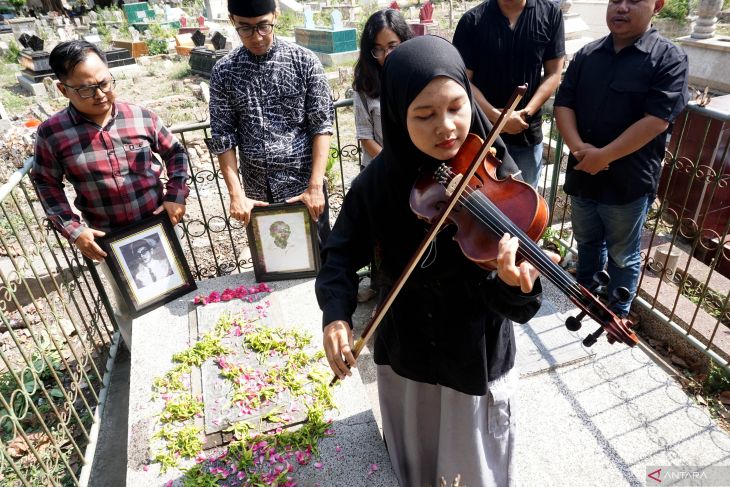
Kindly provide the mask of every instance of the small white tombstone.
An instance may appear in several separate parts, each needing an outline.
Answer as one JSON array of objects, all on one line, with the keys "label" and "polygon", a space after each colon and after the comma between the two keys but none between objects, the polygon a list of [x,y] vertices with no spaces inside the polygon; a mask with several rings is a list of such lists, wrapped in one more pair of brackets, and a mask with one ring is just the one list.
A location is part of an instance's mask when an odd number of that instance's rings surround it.
[{"label": "small white tombstone", "polygon": [[334,10],[333,9],[330,15],[332,27],[333,30],[340,30],[343,28],[342,21],[342,15],[339,10]]},{"label": "small white tombstone", "polygon": [[98,18],[98,15],[96,11],[93,10],[89,12],[88,15],[90,22],[96,22]]},{"label": "small white tombstone", "polygon": [[50,77],[48,76],[44,78],[42,82],[46,91],[48,95],[51,99],[57,99],[59,94],[55,81]]},{"label": "small white tombstone", "polygon": [[313,13],[309,5],[305,6],[303,11],[304,19],[304,28],[309,29],[314,29],[315,27]]},{"label": "small white tombstone", "polygon": [[58,28],[56,31],[60,41],[63,42],[67,41],[69,40],[66,33],[66,30],[62,28]]},{"label": "small white tombstone", "polygon": [[132,40],[136,42],[140,40],[140,34],[138,30],[137,30],[133,27],[129,27],[129,32],[132,38]]},{"label": "small white tombstone", "polygon": [[88,35],[84,36],[84,40],[99,47],[101,47],[102,42],[101,37],[97,34],[91,34],[93,35]]}]

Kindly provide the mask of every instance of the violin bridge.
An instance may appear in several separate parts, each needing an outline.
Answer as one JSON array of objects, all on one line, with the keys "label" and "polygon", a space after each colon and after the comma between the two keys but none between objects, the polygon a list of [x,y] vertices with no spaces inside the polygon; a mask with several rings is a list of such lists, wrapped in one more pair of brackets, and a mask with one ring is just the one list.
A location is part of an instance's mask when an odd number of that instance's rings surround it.
[{"label": "violin bridge", "polygon": [[447,186],[445,191],[446,191],[447,196],[451,196],[456,189],[463,176],[462,174],[456,174],[451,180]]}]

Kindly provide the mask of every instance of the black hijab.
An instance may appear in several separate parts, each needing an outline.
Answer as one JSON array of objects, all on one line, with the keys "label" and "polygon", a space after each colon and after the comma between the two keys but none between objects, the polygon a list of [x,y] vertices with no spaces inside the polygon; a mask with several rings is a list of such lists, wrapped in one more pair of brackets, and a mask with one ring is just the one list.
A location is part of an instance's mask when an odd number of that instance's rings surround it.
[{"label": "black hijab", "polygon": [[[445,39],[434,36],[419,36],[403,43],[387,57],[383,71],[381,99],[381,111],[383,135],[383,145],[382,156],[390,174],[404,184],[413,183],[419,170],[441,163],[420,151],[411,141],[407,129],[407,109],[420,92],[436,77],[445,76],[459,83],[467,93],[472,105],[472,118],[470,131],[484,139],[493,126],[476,104],[471,90],[464,63],[457,49]],[[508,154],[502,141],[498,139],[495,145],[502,164],[497,172],[500,178],[517,172],[518,168]]]}]

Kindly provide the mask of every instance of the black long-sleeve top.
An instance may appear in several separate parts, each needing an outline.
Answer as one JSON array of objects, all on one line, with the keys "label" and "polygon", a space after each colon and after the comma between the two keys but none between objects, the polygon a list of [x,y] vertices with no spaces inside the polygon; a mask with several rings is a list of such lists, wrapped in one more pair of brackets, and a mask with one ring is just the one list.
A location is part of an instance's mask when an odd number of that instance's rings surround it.
[{"label": "black long-sleeve top", "polygon": [[[480,268],[464,257],[453,237],[454,227],[443,230],[407,282],[378,328],[375,337],[374,359],[377,364],[390,365],[397,374],[412,380],[446,386],[466,394],[483,395],[487,393],[487,382],[498,378],[513,367],[515,354],[514,332],[511,320],[523,323],[536,314],[541,302],[541,286],[538,279],[531,294],[524,294],[517,288],[508,286],[494,274]],[[384,297],[426,234],[428,227],[407,208],[407,194],[394,197],[386,187],[391,181],[384,161],[378,156],[354,181],[344,200],[341,212],[323,250],[323,265],[316,281],[316,295],[323,312],[323,327],[335,320],[350,321],[356,306],[358,283],[356,271],[369,262],[376,247],[383,282],[380,296]]]}]

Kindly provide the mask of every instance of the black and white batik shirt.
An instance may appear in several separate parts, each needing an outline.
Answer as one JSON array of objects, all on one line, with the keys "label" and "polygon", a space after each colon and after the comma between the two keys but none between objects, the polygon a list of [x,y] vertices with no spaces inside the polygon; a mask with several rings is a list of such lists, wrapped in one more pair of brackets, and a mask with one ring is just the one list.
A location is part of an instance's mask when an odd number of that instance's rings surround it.
[{"label": "black and white batik shirt", "polygon": [[307,188],[312,168],[312,139],[317,134],[332,134],[333,108],[331,93],[322,65],[312,52],[300,46],[276,38],[267,54],[257,57],[241,45],[216,63],[211,74],[210,111],[212,138],[209,144],[211,150],[216,156],[237,146],[246,197],[267,201],[267,183],[275,203],[300,194]]}]

